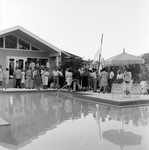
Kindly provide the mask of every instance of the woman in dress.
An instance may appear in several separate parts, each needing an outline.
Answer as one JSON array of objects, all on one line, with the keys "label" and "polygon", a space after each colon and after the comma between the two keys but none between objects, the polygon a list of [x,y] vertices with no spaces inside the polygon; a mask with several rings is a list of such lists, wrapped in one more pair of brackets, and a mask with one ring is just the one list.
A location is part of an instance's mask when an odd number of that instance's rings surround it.
[{"label": "woman in dress", "polygon": [[5,87],[5,91],[7,89],[9,82],[9,71],[7,67],[6,70],[3,75]]},{"label": "woman in dress", "polygon": [[38,66],[35,74],[36,76],[36,84],[37,90],[40,90],[41,82],[41,77],[39,68]]},{"label": "woman in dress", "polygon": [[108,80],[108,73],[106,72],[106,68],[103,68],[101,74],[101,80],[99,92],[100,93],[102,86],[103,88],[103,93],[105,93]]},{"label": "woman in dress", "polygon": [[45,68],[45,70],[43,74],[44,74],[43,83],[43,88],[46,89],[47,89],[48,85],[49,77],[49,73],[48,68]]},{"label": "woman in dress", "polygon": [[25,88],[25,72],[22,68],[22,72],[20,73],[22,73],[21,86],[23,88]]}]

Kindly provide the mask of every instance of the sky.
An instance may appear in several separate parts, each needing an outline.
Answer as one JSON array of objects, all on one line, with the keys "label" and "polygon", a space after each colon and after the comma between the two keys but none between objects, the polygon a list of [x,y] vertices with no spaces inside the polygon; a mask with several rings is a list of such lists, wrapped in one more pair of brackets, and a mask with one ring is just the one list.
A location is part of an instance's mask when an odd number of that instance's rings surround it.
[{"label": "sky", "polygon": [[10,28],[17,25],[21,26],[62,50],[66,51],[84,58],[85,59],[93,59],[97,51],[101,45],[101,37],[103,32],[102,52],[101,57],[105,59],[105,60],[115,55],[122,53],[123,49],[128,53],[138,56],[149,52],[149,0],[0,0],[0,30]]}]

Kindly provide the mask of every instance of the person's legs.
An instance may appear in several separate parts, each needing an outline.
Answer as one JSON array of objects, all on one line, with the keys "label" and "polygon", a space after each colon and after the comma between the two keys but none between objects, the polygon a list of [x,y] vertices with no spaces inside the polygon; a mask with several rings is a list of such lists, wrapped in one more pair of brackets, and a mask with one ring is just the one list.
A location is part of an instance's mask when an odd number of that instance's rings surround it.
[{"label": "person's legs", "polygon": [[74,81],[73,84],[73,91],[76,91],[76,81]]},{"label": "person's legs", "polygon": [[26,82],[26,90],[29,86],[29,77],[27,77]]},{"label": "person's legs", "polygon": [[59,89],[59,76],[56,77],[57,88]]},{"label": "person's legs", "polygon": [[2,85],[2,81],[0,81],[0,88],[2,89],[3,88]]},{"label": "person's legs", "polygon": [[96,92],[97,88],[97,81],[98,80],[94,79],[93,84],[93,91]]},{"label": "person's legs", "polygon": [[17,88],[18,84],[18,79],[16,79],[16,83],[15,88]]},{"label": "person's legs", "polygon": [[103,86],[101,84],[98,92],[99,94]]},{"label": "person's legs", "polygon": [[20,89],[21,87],[21,79],[18,79],[18,83]]},{"label": "person's legs", "polygon": [[31,77],[29,77],[28,82],[28,87],[30,90],[31,86]]},{"label": "person's legs", "polygon": [[112,84],[113,82],[112,81],[114,80],[110,79],[109,82],[109,92],[111,93]]},{"label": "person's legs", "polygon": [[54,77],[54,88],[55,90],[56,81],[56,77]]},{"label": "person's legs", "polygon": [[[78,92],[81,88],[80,85],[78,80],[77,79],[76,84],[78,88]],[[86,87],[85,86],[85,88],[86,88]]]}]

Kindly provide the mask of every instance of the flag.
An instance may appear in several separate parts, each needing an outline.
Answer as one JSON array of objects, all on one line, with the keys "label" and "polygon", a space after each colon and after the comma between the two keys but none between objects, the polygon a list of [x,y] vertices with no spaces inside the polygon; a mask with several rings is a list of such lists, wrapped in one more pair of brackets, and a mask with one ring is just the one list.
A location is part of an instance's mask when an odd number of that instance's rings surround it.
[{"label": "flag", "polygon": [[100,47],[94,56],[93,62],[95,65],[98,61],[98,68],[97,68],[99,72],[100,68],[100,63],[101,59],[102,47],[103,37],[103,33],[101,39],[101,43]]},{"label": "flag", "polygon": [[100,60],[101,58],[102,46],[102,44],[94,56],[94,60],[92,61],[96,62]]}]

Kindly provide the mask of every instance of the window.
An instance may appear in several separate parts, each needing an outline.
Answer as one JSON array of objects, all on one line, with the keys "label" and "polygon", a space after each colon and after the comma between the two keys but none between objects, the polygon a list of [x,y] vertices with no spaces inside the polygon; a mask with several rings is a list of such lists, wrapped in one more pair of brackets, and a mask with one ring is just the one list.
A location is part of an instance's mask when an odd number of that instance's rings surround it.
[{"label": "window", "polygon": [[3,48],[3,38],[4,37],[0,38],[0,48]]},{"label": "window", "polygon": [[19,40],[19,49],[28,50],[30,49],[30,45],[24,41],[20,39]]},{"label": "window", "polygon": [[17,37],[16,37],[13,35],[9,35],[5,37],[5,48],[8,48],[17,49]]},{"label": "window", "polygon": [[46,66],[46,62],[49,60],[47,59],[42,58],[44,59],[39,59],[39,65],[43,65]]},{"label": "window", "polygon": [[31,50],[36,51],[41,51],[39,49],[33,46],[32,45]]}]

